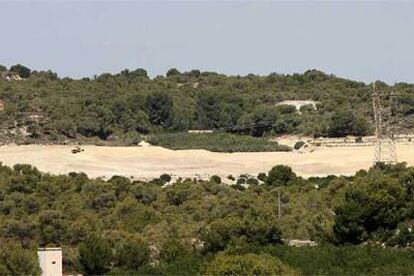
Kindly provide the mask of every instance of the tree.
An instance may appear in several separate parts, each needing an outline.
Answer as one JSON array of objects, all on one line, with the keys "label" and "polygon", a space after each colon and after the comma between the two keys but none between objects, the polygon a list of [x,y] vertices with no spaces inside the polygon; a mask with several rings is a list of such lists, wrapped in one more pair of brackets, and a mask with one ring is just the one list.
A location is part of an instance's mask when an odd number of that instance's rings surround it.
[{"label": "tree", "polygon": [[38,258],[36,252],[33,250],[24,249],[19,245],[15,242],[13,243],[9,242],[7,243],[2,241],[0,249],[0,275],[40,275],[41,271],[39,265]]},{"label": "tree", "polygon": [[328,135],[334,137],[341,137],[349,135],[355,135],[362,136],[368,134],[369,130],[369,125],[366,119],[360,116],[356,116],[351,110],[340,110],[335,112],[331,119],[328,129]]},{"label": "tree", "polygon": [[134,196],[136,199],[144,204],[149,205],[149,204],[157,199],[157,196],[160,192],[161,186],[156,184],[152,185],[148,183],[149,184],[136,184],[132,187],[131,191]]},{"label": "tree", "polygon": [[221,178],[219,176],[215,175],[214,175],[210,177],[210,182],[213,182],[217,184],[221,184]]},{"label": "tree", "polygon": [[190,75],[192,77],[199,78],[201,74],[200,70],[194,69],[192,70],[187,74]]},{"label": "tree", "polygon": [[170,186],[166,192],[166,194],[168,201],[171,205],[175,205],[178,206],[185,202],[188,198],[190,194],[190,191],[187,185],[180,183],[182,184],[177,183],[171,186]]},{"label": "tree", "polygon": [[77,132],[86,137],[90,137],[97,136],[100,130],[100,126],[98,122],[92,118],[88,117],[90,118],[84,118],[77,123]]},{"label": "tree", "polygon": [[120,266],[123,266],[129,269],[133,269],[135,270],[149,261],[150,253],[149,247],[146,241],[141,238],[137,237],[129,237],[128,239],[124,239],[117,244],[116,253],[117,264]]},{"label": "tree", "polygon": [[258,137],[262,136],[265,132],[269,132],[277,123],[279,118],[279,113],[275,108],[267,107],[256,107],[253,112],[240,118],[239,122],[240,128],[242,133],[249,134],[253,136]]},{"label": "tree", "polygon": [[12,72],[16,73],[22,78],[26,78],[30,77],[31,73],[31,69],[28,68],[20,64],[18,64],[10,67],[9,71]]},{"label": "tree", "polygon": [[171,177],[169,174],[163,173],[165,174],[163,174],[158,178],[161,180],[165,182],[170,182],[172,178]]},{"label": "tree", "polygon": [[46,80],[57,80],[58,78],[58,74],[50,70],[46,70],[48,71],[33,71],[31,75],[34,76],[36,76],[36,78]]},{"label": "tree", "polygon": [[216,128],[220,126],[220,114],[222,111],[220,104],[222,100],[220,94],[213,91],[209,91],[203,93],[199,95],[196,101],[197,111],[197,118],[199,127],[206,129]]},{"label": "tree", "polygon": [[353,134],[357,136],[364,136],[368,134],[370,129],[369,124],[369,123],[366,118],[360,116],[356,116],[355,119],[353,127]]},{"label": "tree", "polygon": [[68,119],[63,119],[65,120],[57,120],[55,123],[55,127],[58,131],[64,135],[69,138],[76,138],[77,133],[76,129],[76,125],[72,120]]},{"label": "tree", "polygon": [[138,68],[138,69],[131,71],[130,74],[132,77],[139,77],[148,78],[148,74],[146,70],[142,68]]},{"label": "tree", "polygon": [[85,273],[92,275],[102,274],[109,271],[112,254],[112,251],[109,242],[101,237],[97,233],[92,233],[81,243],[79,247],[79,251],[80,261],[84,269]]},{"label": "tree", "polygon": [[376,177],[372,177],[372,171],[371,174],[358,179],[357,182],[346,187],[344,191],[344,199],[335,209],[335,220],[334,233],[339,243],[347,243],[358,244],[371,238],[379,240],[385,240],[388,234],[393,233],[395,228],[399,222],[401,222],[406,214],[406,203],[404,190],[400,183],[394,179],[384,174],[380,174]]},{"label": "tree", "polygon": [[64,215],[62,212],[54,210],[44,210],[39,213],[40,232],[41,244],[58,244],[63,242],[66,237],[68,233],[68,224],[64,217]]},{"label": "tree", "polygon": [[175,68],[172,68],[168,70],[166,74],[167,77],[176,76],[181,74],[180,71]]},{"label": "tree", "polygon": [[149,118],[152,124],[158,125],[160,126],[167,127],[170,125],[172,118],[172,113],[173,103],[171,97],[167,93],[163,92],[157,92],[147,96],[146,101],[146,107]]},{"label": "tree", "polygon": [[216,252],[225,249],[232,240],[239,239],[244,239],[251,244],[270,245],[281,244],[281,232],[278,227],[274,218],[270,217],[265,218],[252,216],[240,217],[227,217],[223,219],[216,219],[205,228],[201,230],[200,235],[202,241],[205,242],[204,251],[207,252]]},{"label": "tree", "polygon": [[266,254],[257,254],[249,253],[241,255],[235,255],[224,252],[222,252],[215,255],[214,259],[207,265],[204,274],[213,276],[220,275],[284,275],[296,275],[297,273],[289,267],[283,263],[276,257]]},{"label": "tree", "polygon": [[161,248],[160,253],[161,260],[165,261],[166,262],[173,262],[184,258],[189,255],[191,253],[188,247],[186,246],[181,242],[177,239],[173,238],[169,238],[166,242],[164,242]]},{"label": "tree", "polygon": [[267,177],[265,181],[265,184],[269,186],[285,186],[287,185],[297,178],[296,174],[293,172],[291,167],[282,165],[277,165],[270,170]]}]

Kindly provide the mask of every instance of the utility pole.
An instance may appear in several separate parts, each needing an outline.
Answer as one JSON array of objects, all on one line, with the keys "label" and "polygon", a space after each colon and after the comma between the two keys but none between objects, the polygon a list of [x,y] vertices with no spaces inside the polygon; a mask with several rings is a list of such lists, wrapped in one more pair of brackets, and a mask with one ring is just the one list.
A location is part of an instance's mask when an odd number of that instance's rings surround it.
[{"label": "utility pole", "polygon": [[372,96],[373,102],[373,108],[375,124],[375,134],[376,140],[375,144],[374,165],[377,163],[393,164],[397,163],[396,145],[395,145],[393,129],[393,102],[394,93],[388,93],[389,99],[389,106],[386,110],[382,105],[381,100],[381,96],[376,87],[375,81],[373,84],[373,92]]}]

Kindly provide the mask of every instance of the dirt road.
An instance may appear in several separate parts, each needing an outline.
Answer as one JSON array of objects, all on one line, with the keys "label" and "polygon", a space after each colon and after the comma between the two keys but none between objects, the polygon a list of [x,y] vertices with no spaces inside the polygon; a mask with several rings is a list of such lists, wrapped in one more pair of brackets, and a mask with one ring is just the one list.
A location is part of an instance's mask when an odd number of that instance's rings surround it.
[{"label": "dirt road", "polygon": [[[215,174],[226,177],[230,174],[237,176],[244,173],[255,175],[260,172],[266,172],[273,166],[279,164],[290,165],[298,175],[305,177],[314,176],[322,176],[332,174],[338,174],[350,175],[361,169],[367,169],[372,165],[374,147],[343,147],[319,148],[311,153],[278,152],[256,153],[216,153],[200,150],[173,151],[159,147],[113,147],[83,146],[84,151],[77,154],[71,154],[72,146],[54,145],[43,146],[39,145],[29,145],[23,146],[7,145],[0,147],[0,162],[10,166],[19,163],[31,164],[43,171],[58,174],[68,173],[73,171],[86,173],[91,177],[110,177],[114,175],[132,176],[138,179],[150,179],[158,176],[163,173],[169,173],[177,176],[206,178]],[[397,145],[399,161],[405,161],[410,165],[414,165],[414,145]]]}]

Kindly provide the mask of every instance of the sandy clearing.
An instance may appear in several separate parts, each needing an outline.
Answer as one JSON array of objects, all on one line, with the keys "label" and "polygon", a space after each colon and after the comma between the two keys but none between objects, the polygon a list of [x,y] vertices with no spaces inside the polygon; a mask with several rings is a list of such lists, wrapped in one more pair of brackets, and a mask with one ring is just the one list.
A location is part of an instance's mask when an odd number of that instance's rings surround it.
[{"label": "sandy clearing", "polygon": [[[304,177],[315,176],[322,176],[331,174],[340,175],[350,175],[361,169],[367,169],[372,165],[374,147],[343,147],[319,148],[314,152],[301,154],[292,152],[242,153],[216,153],[203,150],[185,150],[175,151],[157,147],[115,147],[83,146],[84,152],[76,154],[71,153],[72,146],[56,145],[28,145],[22,146],[6,145],[0,147],[0,162],[10,166],[19,163],[30,164],[35,166],[42,171],[58,174],[68,173],[73,171],[84,172],[91,177],[110,177],[114,175],[132,176],[138,179],[149,179],[157,177],[163,173],[168,173],[178,176],[207,178],[212,175],[226,176],[230,174],[237,176],[244,173],[255,175],[260,172],[266,172],[273,166],[279,164],[291,165],[296,173]],[[414,145],[406,145],[402,144],[397,146],[399,161],[405,161],[410,165],[414,165]]]}]

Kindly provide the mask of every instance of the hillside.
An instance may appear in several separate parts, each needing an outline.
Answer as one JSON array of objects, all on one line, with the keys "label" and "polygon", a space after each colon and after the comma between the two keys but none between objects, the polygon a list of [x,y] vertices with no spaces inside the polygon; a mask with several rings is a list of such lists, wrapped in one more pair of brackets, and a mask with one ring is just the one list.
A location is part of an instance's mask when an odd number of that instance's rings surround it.
[{"label": "hillside", "polygon": [[[245,76],[228,76],[212,72],[201,72],[197,70],[181,73],[175,69],[169,70],[166,75],[149,78],[145,69],[138,69],[133,71],[125,70],[116,75],[104,74],[91,78],[80,79],[60,78],[53,72],[22,70],[22,80],[14,80],[0,79],[0,142],[5,143],[15,142],[22,143],[59,143],[73,141],[87,143],[109,143],[121,145],[135,144],[141,140],[143,135],[167,132],[185,132],[190,129],[205,129],[259,137],[268,135],[299,134],[318,136],[344,136],[352,134],[358,136],[373,133],[369,123],[372,119],[370,87],[363,83],[344,79],[315,70],[309,70],[302,74],[285,75],[273,74],[266,76],[249,75]],[[378,83],[379,88],[393,89],[399,92],[396,114],[400,132],[409,132],[414,122],[414,85],[400,83],[388,88],[384,83]],[[305,105],[298,111],[292,106],[278,104],[285,100],[310,100],[316,102],[316,110],[310,105]],[[14,67],[15,74],[23,69]]]},{"label": "hillside", "polygon": [[[178,179],[175,183],[166,175],[149,182],[134,181],[117,175],[106,181],[88,178],[84,173],[70,173],[66,175],[45,174],[28,165],[16,165],[12,168],[0,165],[0,275],[38,275],[35,248],[62,246],[64,256],[63,265],[65,274],[101,275],[107,272],[119,275],[228,275],[230,270],[239,275],[411,275],[414,270],[412,245],[414,241],[414,235],[411,231],[413,223],[413,190],[414,168],[399,164],[394,166],[377,166],[366,171],[362,170],[350,177],[331,176],[322,178],[301,179],[289,167],[275,166],[266,174],[247,179],[246,184],[222,185],[216,176],[209,181],[198,181],[190,179]],[[316,241],[319,246],[296,248],[285,245],[290,239],[302,239]],[[280,197],[280,215],[276,206]],[[374,244],[383,244],[385,248],[379,248]]]}]

